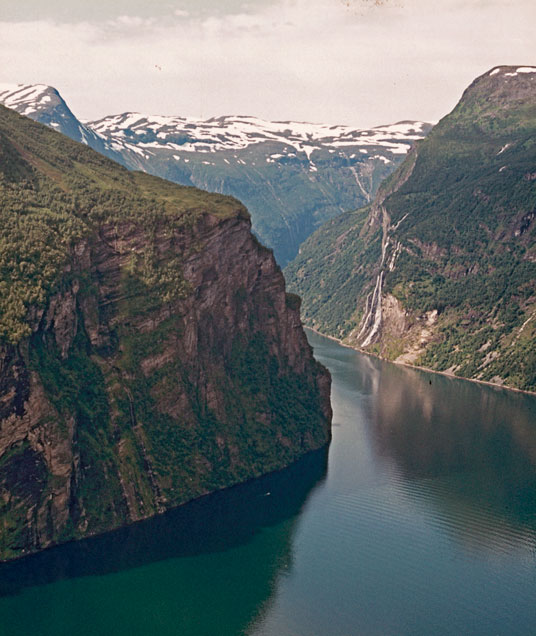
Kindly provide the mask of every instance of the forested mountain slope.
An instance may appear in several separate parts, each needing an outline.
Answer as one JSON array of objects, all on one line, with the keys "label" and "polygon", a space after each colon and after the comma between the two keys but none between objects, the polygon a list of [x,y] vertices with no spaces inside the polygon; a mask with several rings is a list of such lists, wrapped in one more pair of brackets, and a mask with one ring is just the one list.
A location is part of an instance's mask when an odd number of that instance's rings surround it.
[{"label": "forested mountain slope", "polygon": [[491,381],[529,390],[536,388],[536,67],[496,67],[473,82],[454,110],[437,124],[425,140],[419,141],[399,168],[381,186],[372,205],[329,221],[307,240],[296,259],[285,269],[290,288],[303,296],[303,317],[306,323],[352,345],[393,360],[412,363],[470,378]]}]

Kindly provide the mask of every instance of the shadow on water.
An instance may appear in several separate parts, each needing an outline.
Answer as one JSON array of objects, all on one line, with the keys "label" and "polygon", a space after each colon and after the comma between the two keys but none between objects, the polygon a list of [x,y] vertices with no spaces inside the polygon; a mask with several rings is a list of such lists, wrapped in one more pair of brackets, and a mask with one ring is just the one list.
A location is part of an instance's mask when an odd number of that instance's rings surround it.
[{"label": "shadow on water", "polygon": [[[283,529],[272,545],[274,553],[266,552],[266,562],[255,564],[264,577],[273,568],[272,576],[276,574],[277,566],[289,551],[293,521],[300,511],[312,489],[324,480],[327,472],[327,447],[307,455],[289,468],[201,498],[162,515],[101,536],[52,548],[20,560],[0,565],[0,597],[16,595],[33,586],[39,586],[67,579],[115,573],[172,559],[223,553],[248,544],[267,528],[281,525]],[[240,576],[248,577],[246,569]]]}]

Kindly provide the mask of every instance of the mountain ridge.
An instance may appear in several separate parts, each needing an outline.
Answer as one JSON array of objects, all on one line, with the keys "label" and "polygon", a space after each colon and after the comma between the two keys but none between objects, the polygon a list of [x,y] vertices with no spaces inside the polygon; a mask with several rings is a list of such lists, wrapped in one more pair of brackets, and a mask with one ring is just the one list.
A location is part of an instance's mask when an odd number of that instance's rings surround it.
[{"label": "mountain ridge", "polygon": [[[252,215],[253,229],[262,242],[274,250],[278,262],[284,264],[295,255],[301,242],[325,220],[370,201],[382,179],[396,167],[414,141],[423,137],[431,127],[427,123],[406,121],[362,131],[348,126],[267,121],[251,116],[225,116],[202,120],[193,118],[124,113],[91,121],[73,122],[62,131],[132,169],[144,171],[184,185],[194,185],[206,190],[234,196],[244,202]],[[60,130],[65,118],[55,121],[44,104],[38,108],[30,101],[13,103],[13,95],[32,88],[19,86],[10,93],[6,88],[0,94],[0,101],[9,102],[21,113],[33,108],[28,115]]]},{"label": "mountain ridge", "polygon": [[60,94],[55,88],[45,84],[10,84],[0,83],[0,103],[23,115],[40,122],[69,137],[75,141],[88,145],[98,152],[107,156],[120,163],[124,163],[120,155],[108,144],[106,140],[85,125],[78,119],[74,115]]}]

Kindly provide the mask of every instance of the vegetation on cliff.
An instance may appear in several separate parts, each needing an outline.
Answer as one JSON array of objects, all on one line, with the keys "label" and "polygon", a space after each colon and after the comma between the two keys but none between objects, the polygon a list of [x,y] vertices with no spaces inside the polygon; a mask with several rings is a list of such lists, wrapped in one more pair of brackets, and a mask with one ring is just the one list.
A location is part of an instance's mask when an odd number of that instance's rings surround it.
[{"label": "vegetation on cliff", "polygon": [[[143,222],[153,232],[164,223],[170,228],[193,222],[202,211],[223,218],[239,215],[247,218],[247,211],[235,200],[229,197],[208,194],[193,187],[181,187],[142,173],[131,172],[83,146],[68,140],[39,124],[27,120],[21,125],[20,116],[0,105],[0,338],[15,344],[30,334],[28,308],[43,307],[68,263],[74,245],[91,234],[99,223]],[[180,269],[170,266],[166,272],[154,267],[151,246],[147,246],[143,253],[136,253],[133,257],[147,284],[178,288],[181,283],[172,277]]]},{"label": "vegetation on cliff", "polygon": [[[398,359],[467,377],[500,382],[513,387],[536,391],[536,199],[534,158],[536,149],[536,69],[517,72],[516,67],[500,67],[475,80],[452,113],[439,122],[426,139],[419,142],[399,169],[381,185],[376,201],[367,208],[340,217],[324,226],[303,245],[300,254],[285,271],[290,288],[303,296],[303,315],[306,322],[325,332],[390,359]],[[382,296],[374,308],[374,289],[379,287]],[[373,333],[375,317],[380,327]]]},{"label": "vegetation on cliff", "polygon": [[285,294],[284,279],[270,252],[251,235],[248,211],[235,199],[175,185],[141,173],[133,173],[53,131],[0,107],[0,542],[0,560],[20,556],[66,540],[92,535],[150,516],[204,494],[283,467],[329,440],[329,373],[315,361],[300,324],[297,298]]}]

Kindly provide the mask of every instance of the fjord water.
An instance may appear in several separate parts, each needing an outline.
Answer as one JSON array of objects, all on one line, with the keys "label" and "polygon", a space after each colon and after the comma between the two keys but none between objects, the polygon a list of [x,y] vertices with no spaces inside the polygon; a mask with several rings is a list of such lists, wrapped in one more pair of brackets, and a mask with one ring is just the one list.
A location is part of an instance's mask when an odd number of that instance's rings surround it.
[{"label": "fjord water", "polygon": [[0,635],[164,635],[336,636],[476,634],[527,635],[536,633],[536,397],[395,366],[360,354],[311,332],[307,333],[317,356],[332,372],[333,440],[328,451],[316,452],[285,471],[200,500],[156,519],[99,538],[60,547],[0,568]]}]

